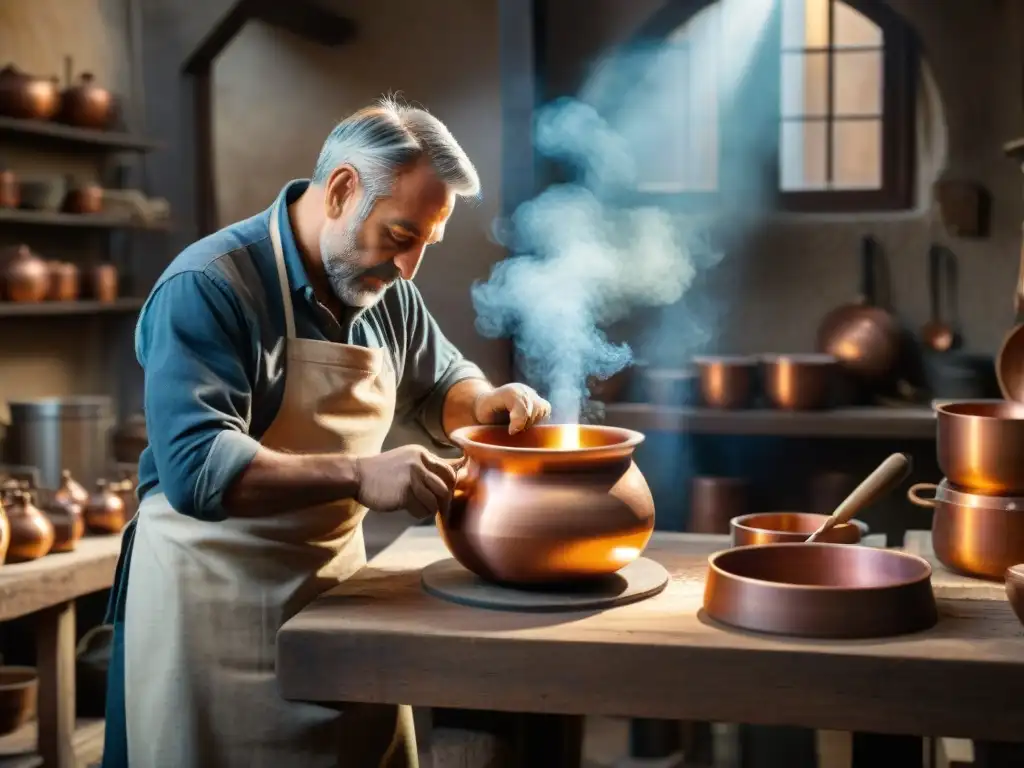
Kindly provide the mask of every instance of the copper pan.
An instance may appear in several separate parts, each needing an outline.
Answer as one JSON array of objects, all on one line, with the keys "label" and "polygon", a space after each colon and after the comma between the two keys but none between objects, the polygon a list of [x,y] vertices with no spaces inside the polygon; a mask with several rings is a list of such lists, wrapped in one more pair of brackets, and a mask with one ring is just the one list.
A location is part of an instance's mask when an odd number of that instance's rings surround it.
[{"label": "copper pan", "polygon": [[[775,543],[800,543],[806,541],[808,536],[818,530],[829,516],[825,515],[793,512],[771,512],[746,515],[734,518],[730,522],[731,534],[733,546],[744,546]],[[817,539],[823,543],[856,544],[861,541],[862,529],[852,522],[838,524]]]},{"label": "copper pan", "polygon": [[[933,626],[938,617],[930,583],[931,566],[922,558],[890,550],[818,542],[766,544],[736,548],[711,555],[703,605],[708,617],[739,628],[763,632],[821,638],[862,638],[901,634]],[[828,523],[841,524],[899,484],[912,468],[908,457],[896,454],[887,458],[827,519]]]},{"label": "copper pan", "polygon": [[998,400],[974,400],[942,403],[935,407],[937,415],[937,456],[939,468],[953,486],[984,495],[1024,495],[1024,418],[1024,405]]},{"label": "copper pan", "polygon": [[[994,580],[1003,580],[1008,567],[1024,562],[1024,497],[990,496],[967,492],[953,487],[944,479],[940,484],[920,483],[908,489],[908,498],[915,505],[934,509],[932,528],[932,546],[938,560],[949,569],[967,575]],[[931,498],[920,495],[930,491],[934,494]]]},{"label": "copper pan", "polygon": [[891,314],[877,304],[876,280],[878,267],[877,244],[873,238],[867,236],[862,242],[861,262],[862,272],[861,297],[854,303],[837,308],[824,317],[818,331],[818,349],[837,358],[841,367],[859,380],[871,384],[879,383],[890,377],[897,365],[901,346],[899,326]]}]

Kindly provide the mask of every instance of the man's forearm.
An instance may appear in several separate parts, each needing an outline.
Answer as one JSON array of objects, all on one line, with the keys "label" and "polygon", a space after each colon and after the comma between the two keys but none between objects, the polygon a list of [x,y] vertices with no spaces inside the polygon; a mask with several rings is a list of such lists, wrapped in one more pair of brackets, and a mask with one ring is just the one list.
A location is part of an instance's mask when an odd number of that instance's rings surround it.
[{"label": "man's forearm", "polygon": [[446,392],[443,408],[442,420],[445,434],[449,435],[458,428],[478,424],[475,408],[478,397],[482,394],[492,391],[493,387],[487,380],[479,378],[468,378],[457,382]]},{"label": "man's forearm", "polygon": [[354,459],[343,454],[323,454],[301,455],[282,453],[261,447],[247,467],[240,473],[225,494],[223,506],[229,517],[260,517],[355,497],[358,492],[358,478]]}]

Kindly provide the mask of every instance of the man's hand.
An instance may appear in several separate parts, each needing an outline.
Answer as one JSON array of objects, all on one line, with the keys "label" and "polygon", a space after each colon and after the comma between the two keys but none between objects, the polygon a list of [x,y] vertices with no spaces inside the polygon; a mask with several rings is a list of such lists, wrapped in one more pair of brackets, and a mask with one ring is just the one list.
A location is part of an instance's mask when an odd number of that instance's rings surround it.
[{"label": "man's hand", "polygon": [[510,434],[516,434],[547,418],[551,412],[551,405],[530,387],[522,384],[512,383],[491,390],[478,395],[474,403],[474,417],[479,424],[499,424],[508,419]]},{"label": "man's hand", "polygon": [[456,482],[456,464],[436,456],[420,446],[410,445],[391,450],[375,456],[355,459],[357,490],[356,500],[374,511],[386,512],[404,509],[419,519],[430,517],[439,512],[447,512]]}]

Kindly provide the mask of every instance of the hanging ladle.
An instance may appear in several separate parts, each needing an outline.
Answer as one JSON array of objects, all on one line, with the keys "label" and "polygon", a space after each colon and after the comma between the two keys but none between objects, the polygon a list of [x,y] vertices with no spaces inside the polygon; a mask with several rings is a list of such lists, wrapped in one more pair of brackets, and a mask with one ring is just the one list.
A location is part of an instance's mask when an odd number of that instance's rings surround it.
[{"label": "hanging ladle", "polygon": [[912,463],[909,457],[903,454],[896,453],[891,455],[884,461],[841,502],[830,517],[813,533],[807,538],[806,543],[815,542],[825,533],[840,524],[848,522],[860,512],[890,492],[910,474]]}]

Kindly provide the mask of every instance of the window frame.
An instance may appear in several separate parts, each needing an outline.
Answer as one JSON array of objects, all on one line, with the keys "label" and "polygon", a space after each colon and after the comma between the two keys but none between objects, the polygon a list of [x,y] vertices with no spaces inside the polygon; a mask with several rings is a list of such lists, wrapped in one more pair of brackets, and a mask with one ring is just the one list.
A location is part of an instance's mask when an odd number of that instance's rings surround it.
[{"label": "window frame", "polygon": [[[879,27],[883,35],[882,182],[880,189],[783,191],[780,186],[779,161],[782,114],[777,97],[773,141],[775,151],[761,178],[768,189],[769,202],[779,211],[798,213],[859,213],[909,210],[914,206],[916,170],[916,98],[918,67],[918,49],[913,31],[905,20],[880,0],[839,0],[863,15]],[[637,189],[633,197],[635,201],[655,202],[668,207],[705,208],[713,207],[732,191],[722,160],[728,153],[729,143],[727,132],[721,129],[728,110],[720,110],[719,183],[726,185],[714,191],[664,191]],[[672,0],[654,14],[626,46],[661,43],[700,12],[721,0]],[[765,63],[775,74],[776,89],[781,87],[782,38],[781,31],[781,0],[774,0],[772,42],[765,52],[771,61]],[[830,50],[825,47],[807,50]]]}]

